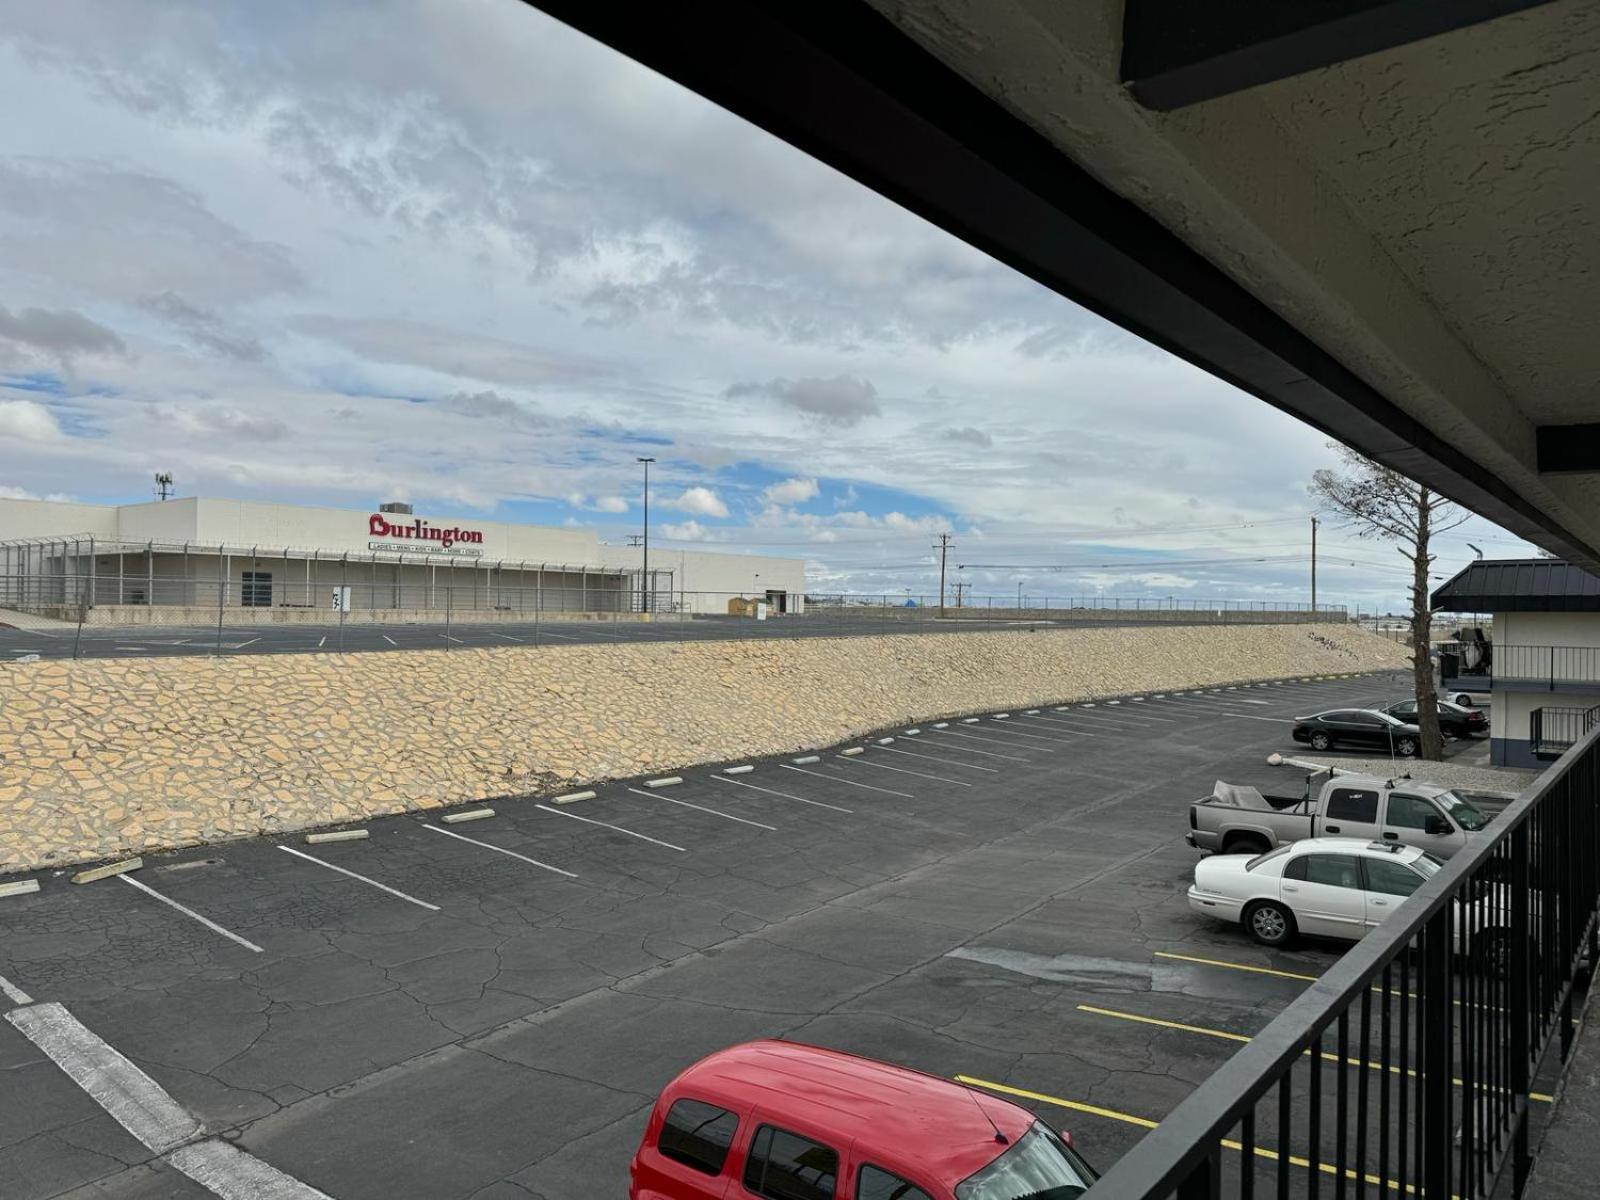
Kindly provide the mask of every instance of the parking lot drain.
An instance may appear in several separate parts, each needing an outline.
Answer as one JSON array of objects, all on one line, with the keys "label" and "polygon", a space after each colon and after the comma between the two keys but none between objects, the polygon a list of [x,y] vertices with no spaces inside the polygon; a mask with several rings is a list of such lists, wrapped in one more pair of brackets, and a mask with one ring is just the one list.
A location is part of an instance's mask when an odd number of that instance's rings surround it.
[{"label": "parking lot drain", "polygon": [[652,789],[663,788],[683,783],[683,778],[679,776],[668,776],[644,781],[644,787]]},{"label": "parking lot drain", "polygon": [[71,882],[75,884],[83,884],[111,877],[142,868],[143,859],[137,857],[79,872],[71,877]]},{"label": "parking lot drain", "polygon": [[28,879],[8,883],[0,884],[0,897],[35,893],[39,891],[39,885],[37,879]]},{"label": "parking lot drain", "polygon": [[864,748],[857,746],[855,747],[849,747],[841,751],[842,756],[856,756],[864,753]]},{"label": "parking lot drain", "polygon": [[483,808],[448,814],[441,817],[442,823],[453,824],[493,818],[496,814],[494,808]]},{"label": "parking lot drain", "polygon": [[820,762],[820,756],[816,755],[808,755],[795,758],[790,760],[793,764],[802,765]]},{"label": "parking lot drain", "polygon": [[553,803],[560,805],[574,803],[595,798],[595,791],[580,791],[559,796],[553,798]]},{"label": "parking lot drain", "polygon": [[329,831],[308,834],[304,839],[306,844],[320,844],[369,839],[370,834],[367,829]]},{"label": "parking lot drain", "polygon": [[731,766],[723,769],[722,774],[729,775],[745,774],[753,772],[755,768],[750,764],[742,764],[744,765]]}]

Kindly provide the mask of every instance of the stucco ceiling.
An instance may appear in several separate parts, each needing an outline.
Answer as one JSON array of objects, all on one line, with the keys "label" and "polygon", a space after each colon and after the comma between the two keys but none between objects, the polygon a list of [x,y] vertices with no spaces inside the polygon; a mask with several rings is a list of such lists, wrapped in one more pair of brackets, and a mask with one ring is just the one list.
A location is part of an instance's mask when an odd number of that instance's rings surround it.
[{"label": "stucco ceiling", "polygon": [[1067,156],[1165,224],[1409,413],[1595,546],[1600,548],[1600,475],[1539,476],[1534,457],[1534,426],[1600,420],[1600,334],[1591,329],[1600,307],[1600,221],[1600,4],[1566,0],[1165,114],[1140,108],[1119,81],[1122,0],[871,0],[902,30],[1060,147]]}]

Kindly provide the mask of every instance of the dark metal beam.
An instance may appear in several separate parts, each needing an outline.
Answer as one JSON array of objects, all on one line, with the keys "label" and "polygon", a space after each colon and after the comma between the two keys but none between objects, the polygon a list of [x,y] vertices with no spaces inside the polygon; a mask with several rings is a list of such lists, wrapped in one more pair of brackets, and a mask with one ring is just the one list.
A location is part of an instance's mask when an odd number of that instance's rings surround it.
[{"label": "dark metal beam", "polygon": [[1600,473],[1600,423],[1537,427],[1536,432],[1537,467],[1541,473]]},{"label": "dark metal beam", "polygon": [[1099,315],[1573,561],[1593,562],[1600,556],[1541,508],[1403,411],[1136,205],[1111,191],[1044,138],[913,41],[868,5],[850,0],[804,3],[787,0],[701,0],[688,4],[599,4],[584,0],[526,1],[731,110]]},{"label": "dark metal beam", "polygon": [[1196,3],[1192,0],[1125,0],[1122,78],[1145,107],[1167,111],[1452,31],[1541,4],[1551,0],[1293,0],[1228,0],[1224,3]]}]

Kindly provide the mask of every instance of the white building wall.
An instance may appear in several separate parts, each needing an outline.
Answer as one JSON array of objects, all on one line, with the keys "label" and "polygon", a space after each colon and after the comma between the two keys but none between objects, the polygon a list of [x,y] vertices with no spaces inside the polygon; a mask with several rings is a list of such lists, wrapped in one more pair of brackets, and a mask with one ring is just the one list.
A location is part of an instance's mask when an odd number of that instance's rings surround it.
[{"label": "white building wall", "polygon": [[[773,590],[786,592],[788,612],[803,612],[805,588],[805,560],[770,556],[651,547],[650,560],[651,571],[671,571],[673,591],[686,612],[727,613],[727,602],[734,597],[758,598]],[[605,561],[620,570],[637,571],[642,569],[642,548],[605,546],[600,549]]]},{"label": "white building wall", "polygon": [[114,538],[117,534],[117,508],[109,506],[18,499],[0,499],[0,541],[51,536],[87,534],[100,538]]},{"label": "white building wall", "polygon": [[1548,613],[1513,612],[1495,615],[1494,638],[1496,646],[1571,646],[1600,647],[1600,613],[1586,612]]}]

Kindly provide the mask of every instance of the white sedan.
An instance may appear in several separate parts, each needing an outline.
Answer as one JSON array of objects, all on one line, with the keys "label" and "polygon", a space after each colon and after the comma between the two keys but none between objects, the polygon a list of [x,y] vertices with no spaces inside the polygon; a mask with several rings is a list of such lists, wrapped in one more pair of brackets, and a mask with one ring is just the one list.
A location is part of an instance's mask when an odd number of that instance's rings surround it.
[{"label": "white sedan", "polygon": [[1257,856],[1215,855],[1202,859],[1196,866],[1194,884],[1187,893],[1192,910],[1220,920],[1242,924],[1256,941],[1269,946],[1282,946],[1298,933],[1349,940],[1361,939],[1443,866],[1439,860],[1414,847],[1345,838],[1324,837],[1300,841]]}]

